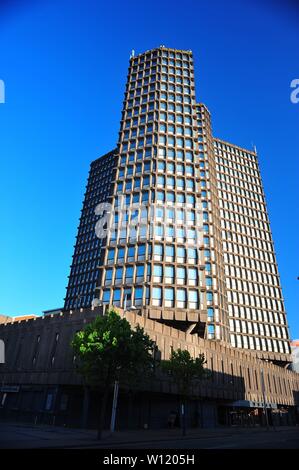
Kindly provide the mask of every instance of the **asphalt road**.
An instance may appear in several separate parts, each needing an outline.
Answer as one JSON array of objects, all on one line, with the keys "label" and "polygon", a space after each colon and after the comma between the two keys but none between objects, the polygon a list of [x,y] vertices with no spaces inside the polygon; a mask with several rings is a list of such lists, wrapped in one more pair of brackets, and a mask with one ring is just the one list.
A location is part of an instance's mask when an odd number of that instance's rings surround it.
[{"label": "asphalt road", "polygon": [[0,449],[36,449],[40,448],[61,449],[94,449],[98,448],[107,449],[299,449],[299,427],[287,428],[282,427],[269,431],[259,428],[220,428],[208,430],[189,431],[190,435],[183,438],[178,429],[170,435],[169,430],[123,432],[108,436],[100,442],[96,440],[95,431],[53,427],[0,423]]},{"label": "asphalt road", "polygon": [[162,439],[158,442],[146,442],[130,444],[129,443],[125,444],[110,445],[109,448],[128,449],[214,449],[299,449],[299,428],[294,430],[288,431],[253,432],[242,433],[238,434],[218,436],[205,438],[192,438],[164,440]]}]

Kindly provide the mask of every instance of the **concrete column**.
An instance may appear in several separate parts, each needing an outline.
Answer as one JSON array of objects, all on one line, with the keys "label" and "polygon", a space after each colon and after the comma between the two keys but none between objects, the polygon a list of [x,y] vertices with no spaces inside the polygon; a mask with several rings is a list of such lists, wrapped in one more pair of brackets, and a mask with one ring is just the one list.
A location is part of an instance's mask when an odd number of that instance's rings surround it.
[{"label": "concrete column", "polygon": [[90,400],[90,391],[88,387],[86,385],[84,388],[84,393],[82,410],[81,425],[81,426],[83,429],[87,428],[88,420],[88,416]]}]

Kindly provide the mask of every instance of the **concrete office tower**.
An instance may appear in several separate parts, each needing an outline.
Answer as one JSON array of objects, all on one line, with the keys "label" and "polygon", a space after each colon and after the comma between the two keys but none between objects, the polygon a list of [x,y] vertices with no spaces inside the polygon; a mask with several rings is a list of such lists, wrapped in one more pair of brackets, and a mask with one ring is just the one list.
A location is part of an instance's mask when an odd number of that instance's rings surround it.
[{"label": "concrete office tower", "polygon": [[95,227],[98,218],[95,213],[95,209],[97,205],[108,200],[112,190],[113,173],[117,162],[115,150],[96,160],[91,164],[78,230],[72,263],[64,306],[64,310],[74,309],[84,307],[90,307],[94,296],[97,278],[98,278],[98,266],[101,261],[101,251],[104,241],[96,236]]},{"label": "concrete office tower", "polygon": [[256,153],[215,138],[215,156],[217,168],[217,178],[225,268],[231,344],[236,347],[254,350],[260,358],[267,359],[282,365],[290,362],[290,343],[285,311],[277,265],[258,162]]},{"label": "concrete office tower", "polygon": [[[289,337],[273,247],[256,153],[222,141],[213,137],[209,112],[205,105],[197,103],[195,95],[194,69],[192,52],[161,47],[130,58],[117,150],[93,163],[84,204],[66,301],[65,309],[91,305],[95,295],[98,305],[112,305],[125,309],[136,309],[140,314],[184,331],[195,333],[204,338],[247,349],[262,358],[284,365],[290,362]],[[105,201],[111,204],[103,213],[107,219],[108,236],[103,237],[94,231],[96,220],[94,210],[98,203]],[[95,173],[95,166],[106,160],[103,170]],[[109,167],[109,174],[104,170],[106,163]]]}]

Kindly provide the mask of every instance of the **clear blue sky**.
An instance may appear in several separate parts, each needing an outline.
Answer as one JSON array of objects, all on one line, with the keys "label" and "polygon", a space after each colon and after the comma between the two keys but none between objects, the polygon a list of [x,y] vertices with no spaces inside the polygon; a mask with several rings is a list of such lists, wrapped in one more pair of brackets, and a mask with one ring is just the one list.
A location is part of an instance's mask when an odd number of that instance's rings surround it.
[{"label": "clear blue sky", "polygon": [[163,44],[169,47],[194,50],[197,100],[205,102],[212,113],[214,135],[248,148],[254,143],[258,147],[259,156],[292,337],[299,337],[298,300],[299,285],[298,208],[299,105],[290,102],[290,81],[299,77],[299,14],[294,2],[284,2],[284,7],[269,1],[204,1],[198,0],[141,2],[136,0],[119,1],[65,0],[18,0],[0,2],[0,78],[6,82],[6,103],[0,105],[0,203],[1,217],[0,246],[0,313],[12,315],[35,313],[40,314],[42,310],[62,306],[73,247],[90,162],[114,147],[116,142],[130,51],[134,48],[137,53]]}]

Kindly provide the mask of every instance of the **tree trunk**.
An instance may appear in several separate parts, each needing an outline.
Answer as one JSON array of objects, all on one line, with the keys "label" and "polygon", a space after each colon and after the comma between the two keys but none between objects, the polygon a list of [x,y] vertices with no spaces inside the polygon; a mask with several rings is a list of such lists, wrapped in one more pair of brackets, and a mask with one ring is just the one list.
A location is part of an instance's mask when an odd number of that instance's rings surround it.
[{"label": "tree trunk", "polygon": [[104,427],[105,417],[106,408],[109,392],[109,387],[105,387],[104,392],[104,393],[102,396],[100,410],[99,415],[98,426],[97,439],[100,440],[101,440],[102,436],[102,432]]},{"label": "tree trunk", "polygon": [[183,395],[181,402],[181,408],[182,426],[182,435],[185,436],[186,434],[186,400],[184,396]]}]

